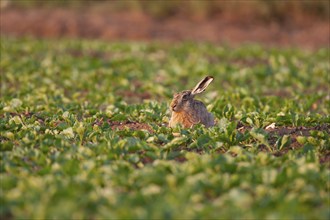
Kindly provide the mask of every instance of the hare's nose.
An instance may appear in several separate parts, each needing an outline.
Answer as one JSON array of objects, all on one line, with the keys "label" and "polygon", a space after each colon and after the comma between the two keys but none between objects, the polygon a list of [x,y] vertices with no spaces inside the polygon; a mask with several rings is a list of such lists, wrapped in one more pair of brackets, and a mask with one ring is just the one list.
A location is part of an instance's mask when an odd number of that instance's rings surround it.
[{"label": "hare's nose", "polygon": [[177,105],[178,104],[174,104],[171,106],[172,108],[173,111]]}]

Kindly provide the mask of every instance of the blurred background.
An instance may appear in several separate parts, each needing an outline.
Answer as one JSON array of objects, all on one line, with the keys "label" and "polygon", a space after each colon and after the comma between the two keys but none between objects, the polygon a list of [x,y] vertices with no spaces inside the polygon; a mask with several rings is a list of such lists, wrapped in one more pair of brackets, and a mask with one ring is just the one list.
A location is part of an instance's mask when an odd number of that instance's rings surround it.
[{"label": "blurred background", "polygon": [[308,48],[329,47],[329,28],[330,4],[328,0],[274,1],[263,0],[247,1],[243,0],[223,1],[141,1],[134,0],[118,1],[92,0],[1,0],[1,35],[20,36],[29,36],[53,38],[65,37],[70,38],[81,38],[123,41],[202,41],[234,45],[254,42],[272,46],[276,45],[285,46],[296,46]]}]

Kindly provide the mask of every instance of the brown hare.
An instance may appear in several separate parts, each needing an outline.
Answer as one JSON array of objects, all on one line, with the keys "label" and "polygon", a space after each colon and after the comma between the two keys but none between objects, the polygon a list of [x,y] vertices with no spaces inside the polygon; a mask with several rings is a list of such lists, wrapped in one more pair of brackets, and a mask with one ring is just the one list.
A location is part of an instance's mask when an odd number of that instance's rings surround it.
[{"label": "brown hare", "polygon": [[179,124],[186,128],[190,128],[194,125],[200,123],[208,127],[214,126],[214,118],[212,114],[208,112],[205,105],[200,101],[194,99],[195,95],[202,93],[213,80],[213,76],[207,76],[196,85],[194,89],[190,90],[185,90],[179,93],[174,94],[174,96],[170,106],[172,113],[171,118],[169,122],[169,127],[174,127]]}]

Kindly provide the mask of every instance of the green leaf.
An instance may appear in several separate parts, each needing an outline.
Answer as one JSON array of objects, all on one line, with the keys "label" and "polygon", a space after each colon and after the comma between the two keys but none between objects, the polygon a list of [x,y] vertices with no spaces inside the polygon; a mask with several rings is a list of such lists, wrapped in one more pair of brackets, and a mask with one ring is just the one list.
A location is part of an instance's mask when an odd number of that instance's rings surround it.
[{"label": "green leaf", "polygon": [[290,135],[285,135],[281,137],[277,140],[275,145],[276,145],[278,150],[283,150],[281,149],[285,148],[289,147],[291,143],[291,139]]}]

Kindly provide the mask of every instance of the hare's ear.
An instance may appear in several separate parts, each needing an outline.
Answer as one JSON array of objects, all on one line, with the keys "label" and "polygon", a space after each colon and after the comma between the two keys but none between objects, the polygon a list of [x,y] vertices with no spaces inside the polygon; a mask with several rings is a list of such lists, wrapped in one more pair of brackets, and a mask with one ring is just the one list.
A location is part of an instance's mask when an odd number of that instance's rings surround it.
[{"label": "hare's ear", "polygon": [[212,76],[208,76],[206,77],[198,83],[192,91],[191,94],[194,95],[201,93],[202,93],[213,80],[213,77]]}]

